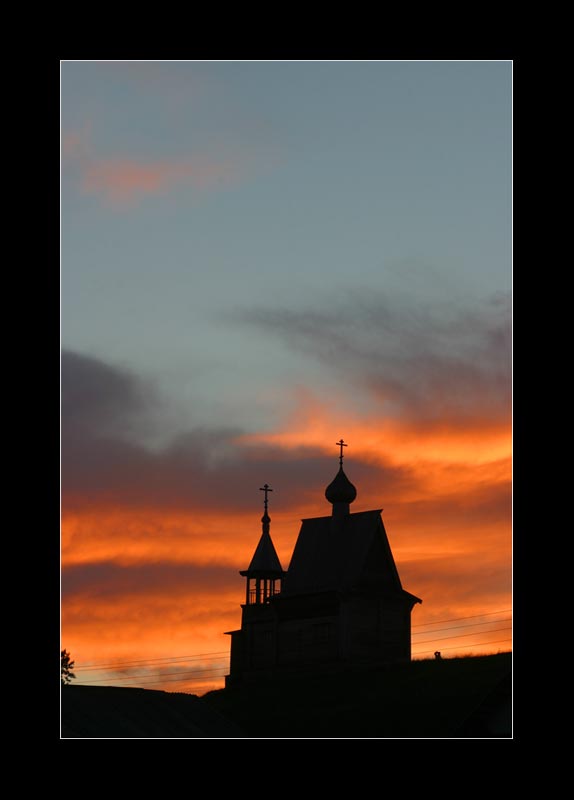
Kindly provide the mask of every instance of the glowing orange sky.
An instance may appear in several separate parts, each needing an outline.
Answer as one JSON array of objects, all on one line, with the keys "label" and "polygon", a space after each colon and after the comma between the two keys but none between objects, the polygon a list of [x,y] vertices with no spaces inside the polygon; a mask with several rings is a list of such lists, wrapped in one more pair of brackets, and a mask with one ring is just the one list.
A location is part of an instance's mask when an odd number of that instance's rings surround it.
[{"label": "glowing orange sky", "polygon": [[[498,632],[511,600],[512,221],[512,61],[231,62],[227,61],[124,62],[83,60],[61,64],[61,347],[62,644],[76,662],[77,681],[119,679],[136,673],[125,661],[150,662],[138,677],[142,686],[199,692],[223,682],[231,630],[239,625],[245,582],[237,572],[248,565],[260,536],[261,486],[269,482],[272,539],[286,569],[302,519],[332,513],[323,493],[338,469],[336,440],[346,439],[345,470],[359,492],[352,511],[384,508],[383,518],[403,586],[424,601],[413,610],[413,651],[476,652],[510,647],[509,631]],[[450,630],[426,636],[435,623]],[[107,667],[90,673],[81,668],[96,663]]]},{"label": "glowing orange sky", "polygon": [[[228,663],[229,638],[223,633],[238,627],[245,584],[237,572],[248,565],[260,534],[261,498],[255,485],[250,510],[219,507],[211,501],[186,509],[155,507],[143,497],[140,506],[89,502],[83,507],[78,499],[64,507],[62,523],[62,562],[66,588],[62,608],[62,644],[72,653],[77,666],[157,659],[134,672],[134,664],[121,671],[76,669],[77,682],[134,676],[134,685],[201,692],[222,686]],[[424,599],[413,611],[413,656],[429,657],[436,648],[448,655],[510,650],[510,613],[499,613],[511,609],[510,436],[502,427],[468,432],[455,429],[423,432],[387,423],[375,427],[372,421],[350,420],[343,432],[350,443],[344,468],[359,490],[352,512],[380,507],[404,588]],[[306,450],[321,451],[332,461],[331,473],[315,475],[303,491],[295,492],[276,484],[270,500],[273,539],[284,568],[288,565],[302,518],[330,514],[330,507],[322,494],[338,468],[334,443],[340,432],[334,420],[310,417],[265,436],[243,437],[240,443],[247,453],[253,448],[272,445],[275,453],[293,451],[304,440]],[[355,479],[361,464],[363,480]],[[442,632],[442,627],[463,626]]]}]

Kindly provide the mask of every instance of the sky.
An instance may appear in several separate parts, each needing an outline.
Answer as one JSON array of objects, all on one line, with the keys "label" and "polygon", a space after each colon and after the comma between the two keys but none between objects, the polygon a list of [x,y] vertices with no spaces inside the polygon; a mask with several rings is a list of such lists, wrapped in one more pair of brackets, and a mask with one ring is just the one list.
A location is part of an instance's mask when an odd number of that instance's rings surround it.
[{"label": "sky", "polygon": [[444,656],[510,649],[512,593],[511,465],[512,187],[512,63],[508,61],[62,61],[61,66],[61,643],[75,658],[77,681],[199,692],[222,686],[228,665],[229,631],[239,627],[245,580],[237,573],[248,566],[261,533],[262,484],[270,484],[271,534],[284,569],[288,566],[302,518],[331,514],[323,491],[338,470],[338,439],[346,440],[345,471],[359,491],[351,512],[380,508],[403,586],[424,601],[413,610],[413,654],[427,657],[439,648]]}]

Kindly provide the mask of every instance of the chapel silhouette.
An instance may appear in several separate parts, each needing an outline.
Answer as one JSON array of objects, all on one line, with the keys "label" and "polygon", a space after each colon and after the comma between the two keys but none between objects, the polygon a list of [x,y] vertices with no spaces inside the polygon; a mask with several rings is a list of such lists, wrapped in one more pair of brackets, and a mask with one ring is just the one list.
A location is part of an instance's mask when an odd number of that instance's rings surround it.
[{"label": "chapel silhouette", "polygon": [[340,439],[339,471],[324,493],[332,507],[332,515],[303,520],[288,570],[283,570],[271,538],[268,493],[273,491],[267,483],[261,489],[265,494],[262,533],[249,567],[239,573],[246,578],[246,593],[240,629],[228,632],[231,637],[230,673],[226,678],[226,688],[275,677],[336,670],[346,667],[406,662],[411,658],[411,610],[422,600],[402,588],[381,515],[382,509],[351,513],[350,504],[356,499],[357,491],[343,470],[343,447],[348,446]]}]

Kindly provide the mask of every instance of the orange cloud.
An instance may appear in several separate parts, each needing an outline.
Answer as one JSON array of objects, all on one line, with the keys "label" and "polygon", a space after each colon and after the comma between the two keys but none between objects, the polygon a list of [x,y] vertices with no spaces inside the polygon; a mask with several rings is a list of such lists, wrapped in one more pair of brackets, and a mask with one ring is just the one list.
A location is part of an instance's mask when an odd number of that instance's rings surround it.
[{"label": "orange cloud", "polygon": [[[371,404],[361,410],[354,393],[349,400],[342,393],[335,399],[319,398],[315,392],[300,386],[292,394],[293,408],[283,422],[272,431],[246,434],[237,438],[238,443],[248,446],[273,446],[292,452],[318,451],[333,455],[334,449],[334,432],[339,431],[350,445],[346,455],[350,463],[357,459],[380,465],[413,465],[428,462],[450,464],[459,462],[469,465],[476,465],[508,458],[512,448],[512,434],[508,419],[491,418],[488,414],[466,417],[463,425],[458,418],[437,420],[412,417],[401,419],[382,412],[379,406]],[[480,408],[480,396],[476,395],[476,404]]]},{"label": "orange cloud", "polygon": [[106,203],[114,207],[125,207],[132,206],[143,197],[165,193],[180,186],[187,186],[197,191],[203,191],[227,184],[237,179],[243,166],[239,158],[228,155],[197,154],[183,159],[153,159],[122,157],[97,157],[92,142],[92,121],[88,121],[80,128],[62,132],[61,138],[63,166],[80,170],[80,186],[83,192],[97,195]]},{"label": "orange cloud", "polygon": [[101,195],[104,201],[114,206],[122,206],[131,205],[143,196],[163,193],[180,185],[186,185],[198,190],[210,189],[217,185],[227,183],[236,178],[239,165],[230,159],[216,160],[207,156],[197,156],[183,161],[148,161],[117,158],[96,160],[86,165],[82,180],[82,188],[85,192]]},{"label": "orange cloud", "polygon": [[[261,533],[260,513],[254,509],[250,514],[228,513],[198,509],[195,513],[169,512],[151,508],[133,509],[109,509],[104,506],[92,507],[83,511],[65,512],[62,519],[62,565],[68,567],[110,561],[120,565],[129,566],[160,562],[202,565],[221,565],[232,576],[248,565]],[[294,545],[297,532],[298,517],[291,511],[273,512],[273,538],[280,557],[285,561],[289,558]]]}]

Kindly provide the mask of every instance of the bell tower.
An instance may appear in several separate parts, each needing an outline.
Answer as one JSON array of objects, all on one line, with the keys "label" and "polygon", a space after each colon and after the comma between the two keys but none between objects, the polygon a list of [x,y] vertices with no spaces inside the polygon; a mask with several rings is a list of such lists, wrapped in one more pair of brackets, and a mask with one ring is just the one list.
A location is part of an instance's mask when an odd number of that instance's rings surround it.
[{"label": "bell tower", "polygon": [[245,602],[242,606],[242,620],[240,629],[226,632],[231,636],[230,673],[226,678],[226,687],[241,683],[244,673],[255,670],[272,668],[276,662],[277,630],[276,613],[272,602],[280,595],[283,579],[286,573],[282,568],[270,535],[270,517],[268,511],[268,495],[272,490],[267,483],[260,490],[264,492],[264,513],[261,519],[262,525],[262,533],[248,568],[239,572],[246,580]]},{"label": "bell tower", "polygon": [[261,519],[262,525],[262,534],[248,569],[240,571],[240,575],[246,577],[246,598],[245,602],[246,606],[267,604],[272,596],[280,592],[281,580],[285,573],[282,568],[270,535],[270,525],[271,519],[268,513],[268,493],[273,491],[266,482],[259,490],[265,492],[264,501],[264,513]]}]

